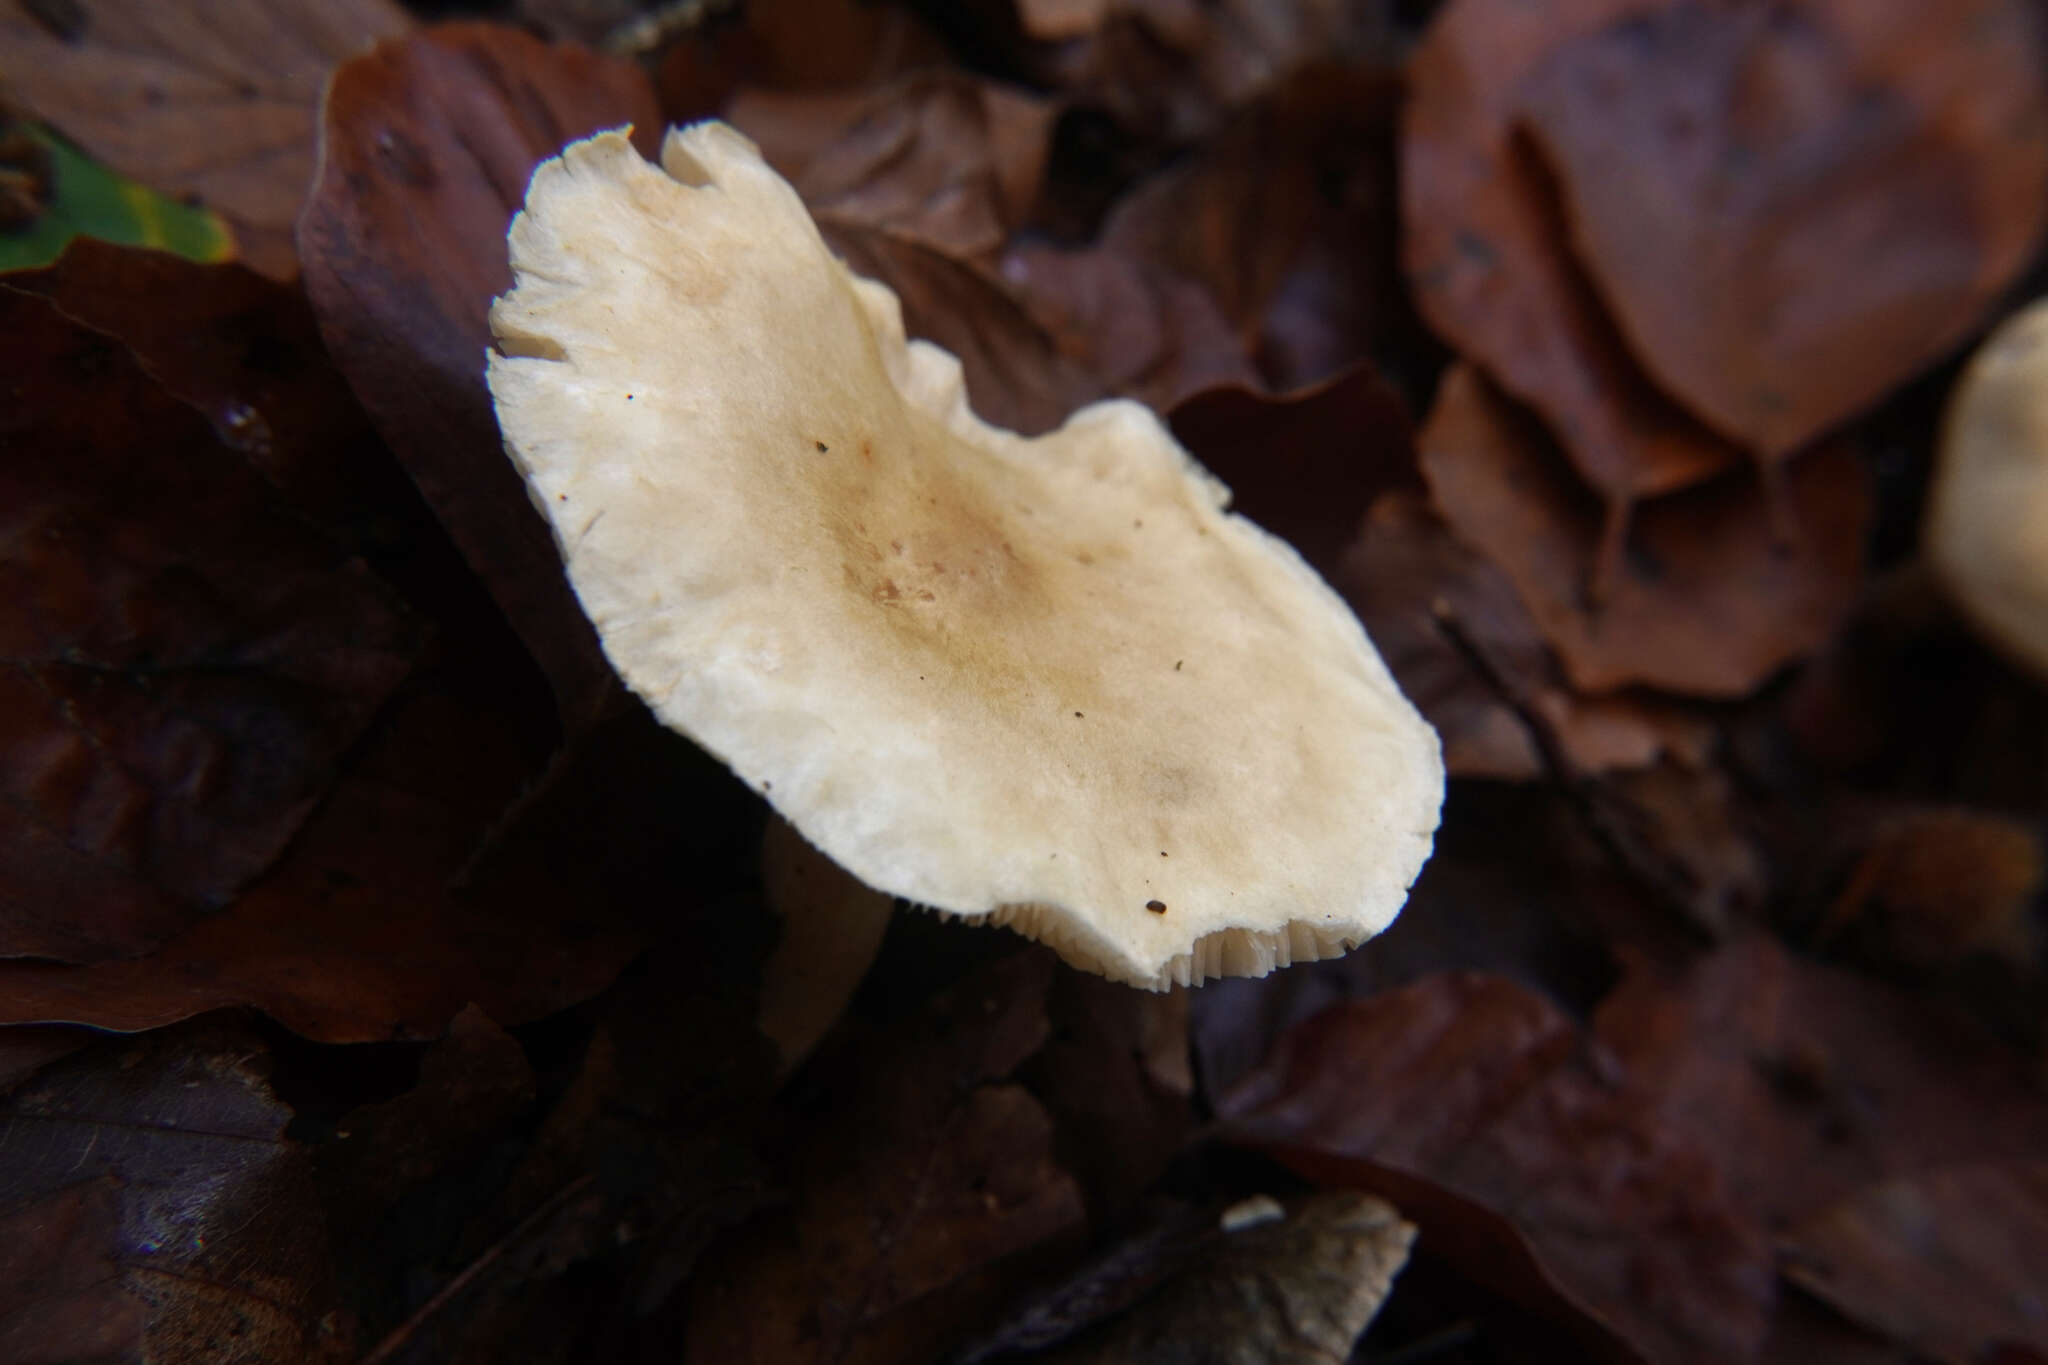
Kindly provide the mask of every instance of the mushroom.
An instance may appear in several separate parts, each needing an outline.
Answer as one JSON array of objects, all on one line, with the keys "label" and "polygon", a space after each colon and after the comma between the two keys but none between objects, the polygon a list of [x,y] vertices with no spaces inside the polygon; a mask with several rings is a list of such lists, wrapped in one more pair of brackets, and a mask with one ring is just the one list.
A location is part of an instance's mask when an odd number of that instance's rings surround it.
[{"label": "mushroom", "polygon": [[709,122],[669,132],[656,167],[615,130],[574,144],[538,168],[509,236],[515,288],[494,305],[488,375],[508,451],[553,529],[571,581],[617,672],[663,721],[718,755],[821,851],[871,887],[939,911],[1010,925],[1087,970],[1153,990],[1338,955],[1387,926],[1430,850],[1444,783],[1438,744],[1343,603],[1287,544],[1225,510],[1229,494],[1137,403],[1101,401],[1032,440],[984,424],[969,409],[959,362],[931,344],[907,341],[895,295],[834,259],[795,193],[731,127]]},{"label": "mushroom", "polygon": [[2033,303],[2003,323],[1973,356],[1950,400],[1929,498],[1923,542],[1935,571],[1972,624],[2011,657],[2040,676],[2048,677],[2048,298]]}]

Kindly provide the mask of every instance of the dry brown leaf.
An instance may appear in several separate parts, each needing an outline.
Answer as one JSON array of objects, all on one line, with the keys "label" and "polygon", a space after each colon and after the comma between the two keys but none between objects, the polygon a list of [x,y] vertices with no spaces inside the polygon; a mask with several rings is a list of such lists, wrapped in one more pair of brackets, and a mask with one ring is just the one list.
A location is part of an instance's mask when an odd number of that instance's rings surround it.
[{"label": "dry brown leaf", "polygon": [[1604,511],[1575,483],[1540,430],[1465,365],[1447,375],[1421,439],[1422,467],[1437,506],[1462,540],[1503,569],[1579,688],[1595,692],[1637,683],[1700,696],[1743,696],[1784,665],[1821,645],[1846,614],[1861,580],[1863,542],[1871,498],[1868,473],[1854,453],[1838,445],[1818,449],[1785,472],[1777,489],[1787,530],[1776,532],[1769,487],[1747,471],[1639,507],[1627,528],[1626,550],[1603,596],[1597,573],[1605,527]]},{"label": "dry brown leaf", "polygon": [[2048,1281],[2048,1164],[1949,1167],[1881,1182],[1806,1220],[1784,1238],[1788,1277],[1862,1325],[1911,1347],[1915,1354],[1953,1365],[1973,1365],[2022,1348],[2048,1354],[2048,1307],[2041,1298]]},{"label": "dry brown leaf", "polygon": [[1505,979],[1473,973],[1443,973],[1394,992],[1333,1007],[1291,1030],[1265,1064],[1218,1101],[1233,1140],[1259,1145],[1318,1181],[1359,1186],[1392,1197],[1420,1227],[1422,1244],[1509,1292],[1534,1295],[1546,1284],[1648,1359],[1719,1364],[1752,1357],[1763,1340],[1774,1296],[1769,1249],[1758,1229],[1726,1200],[1714,1165],[1679,1129],[1663,1125],[1555,1006]]},{"label": "dry brown leaf", "polygon": [[1272,387],[1285,390],[1325,381],[1401,332],[1409,317],[1396,262],[1393,125],[1397,88],[1383,69],[1317,66],[1303,71],[1242,112],[1192,158],[1141,184],[1116,205],[1100,236],[1105,249],[1167,268],[1207,287]]},{"label": "dry brown leaf", "polygon": [[1037,97],[949,70],[917,74],[879,92],[802,94],[743,88],[728,104],[723,117],[755,141],[771,165],[794,184],[814,216],[898,233],[962,257],[988,257],[998,250],[1031,210],[1045,171],[1055,106]]},{"label": "dry brown leaf", "polygon": [[1242,341],[1203,286],[1167,268],[1101,248],[1071,250],[1026,243],[1003,254],[1000,273],[1035,320],[1056,339],[1059,351],[1097,378],[1105,392],[1134,398],[1163,413],[1204,389],[1226,385],[1249,389],[1261,384]]},{"label": "dry brown leaf", "polygon": [[[1576,774],[1648,767],[1666,757],[1690,767],[1705,762],[1715,731],[1707,717],[1672,700],[1639,691],[1590,696],[1567,688],[1554,656],[1501,570],[1459,543],[1421,495],[1406,489],[1388,492],[1375,501],[1362,530],[1331,573],[1333,583],[1352,605],[1402,687],[1440,733],[1448,771],[1455,776],[1524,780],[1550,775],[1516,702],[1526,703],[1551,729]],[[1447,636],[1443,612],[1447,609],[1455,627],[1517,694],[1504,697]]]},{"label": "dry brown leaf", "polygon": [[1958,344],[2031,256],[2048,216],[2048,97],[2040,72],[2037,10],[2019,0],[1928,5],[1921,0],[1805,0],[1767,8],[1680,4],[1562,43],[1519,92],[1520,115],[1557,182],[1575,250],[1634,354],[1659,386],[1729,438],[1770,458],[1795,452]]},{"label": "dry brown leaf", "polygon": [[1402,137],[1402,199],[1406,267],[1422,313],[1436,330],[1510,393],[1540,414],[1579,471],[1619,518],[1633,500],[1685,487],[1738,461],[1738,451],[1703,430],[1645,378],[1566,250],[1553,190],[1516,134],[1520,90],[1530,74],[1560,43],[1656,8],[1661,0],[1566,0],[1534,7],[1503,0],[1450,0],[1411,59]]},{"label": "dry brown leaf", "polygon": [[1100,379],[1069,356],[991,271],[922,242],[892,233],[827,219],[818,224],[827,241],[855,273],[886,283],[899,297],[908,335],[936,343],[961,360],[972,409],[986,422],[1031,436],[1058,426],[1072,411],[1104,395]]},{"label": "dry brown leaf", "polygon": [[1745,936],[1676,971],[1631,955],[1624,981],[1600,1007],[1595,1032],[1619,1058],[1631,1083],[1667,1124],[1713,1153],[1735,1201],[1769,1227],[1780,1231],[1891,1175],[1945,1165],[2036,1160],[2048,1146],[2048,1105],[2039,1094],[2033,1066],[1956,1013],[1912,993],[1845,970],[1793,958],[1773,940]]},{"label": "dry brown leaf", "polygon": [[287,277],[297,268],[289,234],[314,176],[317,105],[332,68],[379,40],[405,32],[411,21],[392,0],[73,0],[58,4],[8,0],[0,6],[0,75],[12,100],[48,121],[112,168],[141,183],[215,207],[235,224],[245,260],[268,275]]},{"label": "dry brown leaf", "polygon": [[511,286],[505,232],[534,165],[574,137],[631,122],[650,143],[660,126],[651,88],[639,69],[566,46],[550,46],[514,29],[453,23],[383,45],[337,70],[324,104],[321,172],[298,228],[305,281],[329,349],[377,426],[552,681],[563,711],[581,720],[603,706],[617,687],[563,575],[555,547],[503,451],[483,377],[489,302]]},{"label": "dry brown leaf", "polygon": [[[1260,97],[1302,68],[1322,63],[1385,60],[1393,44],[1386,8],[1337,0],[1225,0],[1215,4],[1190,0],[1105,0],[1100,18],[1084,14],[1090,29],[1078,39],[1035,55],[1040,76],[1112,111],[1123,124],[1170,143],[1190,143],[1213,133],[1231,111]],[[1045,15],[1041,4],[1018,7],[1026,24]]]}]

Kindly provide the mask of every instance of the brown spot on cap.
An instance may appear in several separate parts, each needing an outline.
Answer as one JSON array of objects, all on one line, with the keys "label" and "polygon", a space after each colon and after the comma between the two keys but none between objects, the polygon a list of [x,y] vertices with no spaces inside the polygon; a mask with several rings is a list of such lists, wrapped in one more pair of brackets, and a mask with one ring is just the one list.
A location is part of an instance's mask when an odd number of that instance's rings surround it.
[{"label": "brown spot on cap", "polygon": [[1145,909],[1156,914],[1165,914],[1168,908],[1165,903],[1156,899],[1145,902]]}]

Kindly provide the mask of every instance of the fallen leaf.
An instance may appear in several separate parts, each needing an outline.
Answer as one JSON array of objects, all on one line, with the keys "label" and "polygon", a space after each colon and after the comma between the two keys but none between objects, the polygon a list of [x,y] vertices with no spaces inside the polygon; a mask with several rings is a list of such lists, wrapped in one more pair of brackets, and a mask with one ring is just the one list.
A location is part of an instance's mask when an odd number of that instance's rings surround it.
[{"label": "fallen leaf", "polygon": [[365,554],[412,598],[440,597],[410,568],[429,556],[411,508],[418,498],[385,452],[345,383],[328,361],[304,295],[236,265],[201,265],[161,253],[81,239],[48,269],[10,275],[0,287],[41,295],[72,320],[120,342],[154,380],[207,418],[220,442],[245,460],[292,504],[340,544]]},{"label": "fallen leaf", "polygon": [[1069,1251],[1083,1218],[1080,1192],[1053,1156],[1054,1126],[1030,1092],[1004,1078],[1047,1041],[1049,1029],[1043,1001],[1054,964],[1042,953],[1018,953],[958,985],[884,1037],[871,1037],[813,1059],[822,1090],[796,1111],[785,1170],[793,1188],[789,1208],[757,1219],[713,1248],[719,1270],[692,1285],[686,1360],[732,1362],[835,1360],[855,1362],[929,1358],[999,1305],[1037,1265],[1047,1246]]},{"label": "fallen leaf", "polygon": [[1611,544],[1632,501],[1686,487],[1740,461],[1736,448],[1712,436],[1649,383],[1567,251],[1554,189],[1516,133],[1521,88],[1550,53],[1573,38],[1659,7],[1663,0],[1564,0],[1534,7],[1511,0],[1452,0],[1439,11],[1408,66],[1409,99],[1404,109],[1401,148],[1401,201],[1406,269],[1420,310],[1434,329],[1510,394],[1540,415],[1575,467],[1605,503]]},{"label": "fallen leaf", "polygon": [[1208,137],[1235,110],[1279,85],[1303,67],[1324,63],[1385,60],[1393,46],[1392,26],[1383,7],[1330,0],[1238,0],[1200,4],[1182,0],[1107,0],[1102,18],[1079,40],[1025,55],[1040,78],[1110,111],[1124,124],[1166,144],[1185,144]]},{"label": "fallen leaf", "polygon": [[2036,823],[1986,811],[1948,807],[1892,811],[1869,832],[1843,883],[1826,908],[1814,934],[1824,944],[1846,938],[1875,961],[1926,975],[1952,968],[1974,953],[1998,954],[2023,970],[2032,967],[2037,947],[2031,909],[2048,875],[2048,859]]},{"label": "fallen leaf", "polygon": [[[1231,1140],[1259,1146],[1323,1183],[1352,1184],[1396,1197],[1436,1254],[1458,1258],[1466,1272],[1513,1287],[1516,1256],[1582,1311],[1650,1360],[1724,1362],[1753,1357],[1767,1329],[1773,1294],[1770,1253],[1757,1228],[1727,1201],[1711,1161],[1676,1129],[1664,1126],[1553,1005],[1502,978],[1447,972],[1395,992],[1334,1007],[1290,1031],[1269,1060],[1218,1100]],[[1487,1224],[1501,1222],[1513,1230],[1505,1246]]]},{"label": "fallen leaf", "polygon": [[1065,1365],[1113,1365],[1133,1361],[1186,1365],[1223,1360],[1292,1365],[1316,1365],[1345,1359],[1394,1286],[1417,1232],[1390,1203],[1370,1195],[1340,1190],[1311,1194],[1291,1211],[1268,1199],[1272,1217],[1223,1233],[1206,1243],[1203,1254],[1134,1307],[1106,1324],[1033,1359]]},{"label": "fallen leaf", "polygon": [[796,187],[814,216],[896,232],[962,257],[987,257],[999,249],[1031,209],[1044,174],[1055,107],[1041,98],[943,69],[914,75],[878,92],[855,94],[796,94],[743,88],[726,106],[724,118],[756,141],[772,166]]},{"label": "fallen leaf", "polygon": [[549,874],[548,850],[537,849],[484,880],[458,881],[480,843],[532,771],[533,755],[514,738],[531,720],[505,703],[495,674],[454,686],[444,679],[407,690],[364,744],[364,752],[300,831],[286,857],[225,909],[195,924],[147,956],[78,967],[32,962],[0,963],[0,1020],[66,1021],[125,1031],[155,1028],[219,1007],[254,1006],[306,1037],[332,1043],[439,1037],[451,1017],[472,1001],[509,1026],[551,1014],[601,990],[646,942],[646,929],[594,891],[589,869],[567,883]]},{"label": "fallen leaf", "polygon": [[337,1310],[328,1244],[309,1161],[283,1134],[293,1114],[268,1089],[266,1050],[250,1036],[226,1026],[202,1024],[140,1040],[110,1040],[47,1068],[0,1105],[0,1249],[0,1354],[28,1365],[81,1361],[183,1364],[229,1360],[301,1365],[352,1359],[352,1329]]},{"label": "fallen leaf", "polygon": [[[1703,764],[1713,744],[1714,726],[1702,713],[1645,691],[1589,695],[1570,690],[1549,648],[1505,575],[1486,559],[1461,545],[1420,494],[1397,488],[1374,501],[1362,530],[1326,573],[1351,605],[1406,694],[1439,732],[1451,775],[1524,781],[1550,775],[1526,721],[1513,702],[1524,701],[1551,730],[1574,772],[1586,775],[1648,767],[1666,758],[1691,767]],[[1504,697],[1446,632],[1445,611],[1468,643],[1517,695]]]},{"label": "fallen leaf", "polygon": [[658,78],[664,112],[675,121],[714,114],[725,95],[741,85],[790,92],[875,89],[909,73],[943,64],[951,59],[946,47],[926,28],[926,18],[907,6],[852,3],[847,0],[753,0],[715,12],[724,0],[697,9],[704,20],[662,55]]},{"label": "fallen leaf", "polygon": [[1808,1219],[1783,1239],[1788,1277],[1853,1320],[1946,1365],[1969,1365],[2021,1347],[2048,1354],[2048,1308],[2041,1296],[2048,1279],[2048,1165],[1950,1167],[1882,1182]]},{"label": "fallen leaf", "polygon": [[565,715],[581,718],[604,706],[617,686],[562,572],[558,554],[502,448],[483,374],[489,303],[511,284],[505,234],[534,164],[576,137],[631,122],[648,148],[661,128],[650,85],[637,68],[564,46],[550,46],[515,30],[480,24],[449,24],[380,46],[336,71],[323,106],[321,171],[298,227],[305,282],[329,350],[396,454],[548,675]]},{"label": "fallen leaf", "polygon": [[1357,365],[1320,384],[1275,396],[1237,385],[1189,395],[1166,415],[1176,438],[1232,490],[1232,509],[1289,541],[1314,566],[1330,574],[1344,546],[1354,538],[1373,500],[1390,485],[1414,479],[1413,429],[1405,402],[1369,365]]},{"label": "fallen leaf", "polygon": [[78,238],[97,239],[177,253],[195,260],[220,261],[235,255],[235,241],[226,223],[208,210],[169,199],[113,173],[44,130],[15,120],[0,106],[0,181],[7,189],[0,201],[0,273],[39,268],[55,260]]},{"label": "fallen leaf", "polygon": [[986,422],[1030,436],[1056,427],[1074,410],[1104,395],[1100,381],[1069,356],[991,271],[909,237],[827,219],[819,225],[827,241],[854,272],[888,285],[899,296],[908,335],[937,343],[961,361],[972,409]]},{"label": "fallen leaf", "polygon": [[1164,267],[1101,248],[1071,250],[1027,243],[1006,251],[999,272],[1037,324],[1054,338],[1058,351],[1090,374],[1105,392],[1136,399],[1163,413],[1203,390],[1214,387],[1257,388],[1261,383],[1242,341],[1203,286]]},{"label": "fallen leaf", "polygon": [[411,21],[391,0],[233,0],[71,0],[56,4],[12,0],[0,5],[0,49],[6,53],[9,97],[61,130],[100,162],[146,185],[214,207],[235,223],[243,257],[266,274],[288,278],[295,269],[289,232],[313,177],[317,103],[330,70],[371,43],[406,31]]},{"label": "fallen leaf", "polygon": [[1240,113],[1193,157],[1138,185],[1114,207],[1100,234],[1103,248],[1174,271],[1207,287],[1271,386],[1284,391],[1326,381],[1403,332],[1410,318],[1396,263],[1393,125],[1397,88],[1383,68],[1318,66],[1304,70]]},{"label": "fallen leaf", "polygon": [[1631,953],[1622,983],[1599,1008],[1594,1031],[1619,1059],[1632,1085],[1666,1125],[1712,1152],[1733,1199],[1774,1231],[1795,1225],[1861,1189],[1896,1174],[1946,1165],[2033,1161],[2048,1147],[2048,1104],[2039,1095],[2031,1064],[1950,1008],[1847,970],[1802,961],[1768,938],[1741,937],[1683,968],[1664,968]]},{"label": "fallen leaf", "polygon": [[1793,453],[1960,343],[2033,254],[2048,216],[2048,98],[2035,58],[2041,38],[2033,7],[2010,0],[1932,7],[1909,0],[1807,0],[1764,10],[1677,3],[1560,44],[1515,96],[1521,119],[1555,178],[1574,249],[1633,352],[1660,387],[1729,438],[1770,458]]},{"label": "fallen leaf", "polygon": [[1048,1041],[1017,1073],[1048,1113],[1060,1138],[1061,1159],[1082,1191],[1093,1222],[1101,1226],[1121,1226],[1184,1148],[1195,1126],[1188,1032],[1188,991],[1184,988],[1161,994],[1135,991],[1086,973],[1056,972],[1044,1001],[1052,1032]]},{"label": "fallen leaf", "polygon": [[1422,467],[1436,504],[1460,539],[1503,569],[1560,657],[1574,686],[1595,692],[1637,683],[1706,697],[1740,697],[1780,667],[1820,646],[1846,615],[1859,585],[1871,496],[1867,471],[1851,451],[1836,445],[1816,450],[1783,472],[1775,488],[1786,531],[1775,532],[1770,487],[1746,472],[1638,507],[1626,530],[1625,551],[1605,592],[1596,579],[1604,532],[1604,511],[1572,481],[1539,429],[1463,365],[1446,376],[1420,440]]},{"label": "fallen leaf", "polygon": [[0,425],[7,510],[0,631],[9,665],[0,684],[6,696],[7,912],[0,953],[88,961],[140,953],[224,905],[275,859],[337,775],[342,758],[410,667],[424,633],[393,593],[305,523],[241,452],[221,444],[208,424],[159,385],[116,343],[71,321],[41,299],[0,287],[0,359],[19,395]]},{"label": "fallen leaf", "polygon": [[0,1029],[0,1094],[4,1094],[51,1062],[68,1055],[94,1040],[98,1036],[87,1030],[54,1026],[15,1026]]}]

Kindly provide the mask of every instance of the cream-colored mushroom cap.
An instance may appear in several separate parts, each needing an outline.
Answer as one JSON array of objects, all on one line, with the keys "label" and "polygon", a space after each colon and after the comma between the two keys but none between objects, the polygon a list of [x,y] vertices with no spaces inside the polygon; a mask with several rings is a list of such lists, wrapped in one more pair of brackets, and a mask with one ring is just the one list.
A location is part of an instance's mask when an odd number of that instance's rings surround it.
[{"label": "cream-colored mushroom cap", "polygon": [[958,362],[936,346],[907,341],[894,295],[852,275],[831,255],[794,191],[730,128],[711,122],[669,133],[657,168],[614,131],[574,144],[538,169],[509,237],[516,287],[495,305],[489,379],[509,452],[553,527],[573,585],[620,675],[665,721],[718,755],[831,858],[873,887],[939,910],[1009,924],[1088,970],[1152,989],[1342,953],[1388,925],[1430,850],[1444,783],[1436,736],[1403,697],[1352,614],[1289,546],[1224,509],[1229,496],[1141,405],[1100,402],[1035,440],[988,427],[970,412]]},{"label": "cream-colored mushroom cap", "polygon": [[1972,358],[1951,398],[1930,493],[1923,543],[1935,569],[1971,621],[2016,660],[2048,678],[2048,299],[2035,302],[2002,324]]}]

